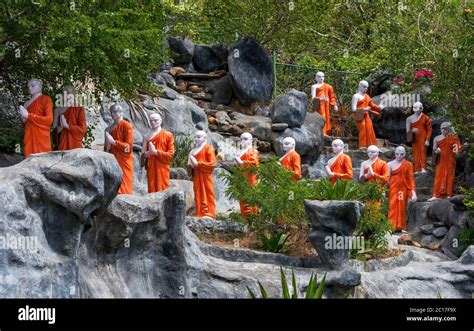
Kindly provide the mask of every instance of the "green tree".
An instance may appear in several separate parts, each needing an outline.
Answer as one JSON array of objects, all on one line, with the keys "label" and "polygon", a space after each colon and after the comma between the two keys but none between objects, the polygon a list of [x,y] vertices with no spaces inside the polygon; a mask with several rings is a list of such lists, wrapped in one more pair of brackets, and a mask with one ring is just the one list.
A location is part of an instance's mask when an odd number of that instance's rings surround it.
[{"label": "green tree", "polygon": [[90,1],[86,0],[64,1],[52,1],[46,0],[26,1],[5,0],[0,3],[0,36],[2,40],[0,52],[0,88],[7,89],[19,97],[26,89],[26,82],[32,77],[42,79],[46,93],[55,93],[64,84],[75,82],[85,84],[98,95],[102,92],[117,91],[126,97],[140,90],[153,90],[147,75],[169,56],[163,46],[167,36],[163,29],[167,21],[165,6],[158,1],[116,0]]}]

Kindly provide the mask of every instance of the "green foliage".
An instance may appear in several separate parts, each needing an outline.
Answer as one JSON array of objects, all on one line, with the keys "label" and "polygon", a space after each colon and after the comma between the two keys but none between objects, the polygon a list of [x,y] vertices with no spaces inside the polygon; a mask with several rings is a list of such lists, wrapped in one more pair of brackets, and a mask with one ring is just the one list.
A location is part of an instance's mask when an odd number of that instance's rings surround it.
[{"label": "green foliage", "polygon": [[314,191],[316,200],[355,200],[359,197],[360,193],[360,186],[357,182],[342,180],[337,180],[334,186],[328,179],[322,179],[318,184],[314,186],[315,190]]},{"label": "green foliage", "polygon": [[459,244],[459,246],[457,250],[457,256],[461,256],[464,251],[471,245],[474,245],[474,228],[466,228],[462,230],[461,230],[457,237]]},{"label": "green foliage", "polygon": [[467,206],[469,211],[470,211],[471,216],[474,216],[474,187],[469,188],[471,189],[463,189],[464,194],[464,198],[463,203]]},{"label": "green foliage", "polygon": [[16,128],[0,128],[0,152],[5,153],[14,153],[18,152],[17,146],[23,146],[21,134],[21,130]]},{"label": "green foliage", "polygon": [[177,136],[174,141],[175,151],[171,165],[173,168],[177,167],[186,168],[187,166],[188,155],[192,148],[193,144],[193,139],[187,136]]},{"label": "green foliage", "polygon": [[87,129],[86,133],[83,139],[83,147],[86,148],[91,149],[93,143],[95,139],[93,133],[93,132],[95,129],[97,122],[97,121],[94,116],[90,116],[90,121],[88,122]]},{"label": "green foliage", "polygon": [[269,237],[268,237],[263,233],[259,234],[259,238],[267,251],[275,253],[284,252],[287,248],[285,245],[286,241],[288,237],[285,233],[281,232],[271,232]]},{"label": "green foliage", "polygon": [[[444,109],[459,133],[471,142],[471,152],[474,153],[474,123],[472,111],[473,102],[472,95],[474,80],[472,75],[473,57],[472,47],[474,40],[473,27],[474,1],[386,1],[382,0],[360,1],[290,1],[270,0],[260,1],[248,0],[230,1],[224,0],[182,1],[182,5],[172,12],[173,23],[179,25],[179,32],[184,36],[190,36],[198,42],[211,43],[231,43],[241,36],[254,36],[271,54],[274,49],[277,53],[277,62],[291,66],[276,65],[277,94],[293,87],[308,92],[316,68],[326,72],[327,82],[331,84],[338,83],[335,87],[336,95],[348,106],[348,99],[345,94],[355,93],[358,81],[367,74],[379,70],[384,70],[404,77],[405,82],[401,87],[402,92],[410,92],[422,85],[431,85],[432,92],[427,101]],[[425,81],[415,78],[415,72],[424,68],[433,71],[434,79]],[[357,72],[341,78],[336,72]],[[293,65],[310,67],[315,69],[298,68]]]},{"label": "green foliage", "polygon": [[163,32],[166,22],[165,7],[158,1],[147,2],[135,0],[112,0],[96,1],[78,0],[69,2],[39,1],[21,1],[8,0],[0,2],[0,22],[3,51],[0,57],[1,86],[20,96],[26,91],[26,81],[32,78],[40,78],[44,84],[44,92],[53,95],[61,86],[72,82],[91,83],[95,89],[96,97],[102,92],[109,92],[115,89],[125,97],[132,95],[139,90],[153,90],[152,86],[146,75],[169,57],[162,49],[166,36]]},{"label": "green foliage", "polygon": [[[305,299],[322,299],[323,297],[325,285],[326,274],[325,273],[319,285],[317,281],[317,276],[312,274],[309,282],[306,289]],[[281,284],[282,292],[282,299],[298,299],[298,294],[295,274],[292,268],[292,291],[290,292],[285,273],[283,271],[282,267],[280,267]],[[267,292],[259,280],[258,283],[261,296],[261,299],[267,299],[268,297]],[[250,298],[255,299],[257,298],[256,294],[248,287],[247,288]]]},{"label": "green foliage", "polygon": [[237,200],[245,201],[249,205],[256,206],[259,210],[259,214],[252,217],[256,226],[265,228],[270,224],[284,223],[287,224],[298,224],[306,221],[306,216],[304,208],[304,199],[308,199],[312,197],[311,189],[315,182],[308,180],[292,181],[292,174],[289,170],[284,168],[274,160],[271,161],[262,163],[258,169],[258,176],[259,180],[257,184],[252,186],[249,182],[248,173],[257,171],[256,167],[249,167],[243,168],[236,166],[232,168],[229,174],[222,175],[228,184],[226,194]]},{"label": "green foliage", "polygon": [[393,232],[393,225],[387,217],[388,209],[388,199],[384,198],[380,201],[380,206],[374,201],[366,203],[366,208],[362,214],[354,232],[355,236],[364,236],[364,248],[362,252],[355,249],[351,250],[351,257],[363,260],[365,260],[368,254],[377,254],[375,255],[385,254],[387,251],[388,240],[385,234]]}]

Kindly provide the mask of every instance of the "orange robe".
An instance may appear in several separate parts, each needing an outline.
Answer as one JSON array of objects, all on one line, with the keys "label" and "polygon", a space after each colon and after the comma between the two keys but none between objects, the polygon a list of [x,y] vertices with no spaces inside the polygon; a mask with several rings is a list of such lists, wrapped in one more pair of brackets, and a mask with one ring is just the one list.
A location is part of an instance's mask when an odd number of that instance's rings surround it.
[{"label": "orange robe", "polygon": [[442,197],[453,196],[454,181],[456,165],[456,160],[455,155],[453,151],[454,145],[457,145],[458,151],[461,152],[461,144],[457,136],[453,135],[450,135],[437,142],[437,147],[441,149],[440,156],[439,155],[440,160],[438,165],[436,167],[435,179],[434,180],[433,196],[438,198]]},{"label": "orange robe", "polygon": [[[364,113],[364,119],[361,121],[356,121],[355,120],[359,135],[359,147],[367,147],[371,145],[377,145],[375,133],[373,127],[372,121],[369,115],[369,112],[379,115],[378,111],[382,108],[375,104],[367,93],[363,98],[357,102],[357,109],[367,108],[369,106],[371,107],[371,111]],[[354,115],[354,121],[355,119],[355,113]]]},{"label": "orange robe", "polygon": [[389,204],[388,219],[392,222],[395,231],[400,230],[406,230],[406,216],[407,198],[412,196],[412,190],[416,190],[416,186],[414,178],[413,166],[411,162],[404,160],[403,161],[399,168],[391,172],[389,180]]},{"label": "orange robe", "polygon": [[44,152],[48,152],[52,150],[50,132],[53,121],[53,105],[52,100],[49,96],[41,95],[35,99],[27,108],[29,114],[24,129],[24,157],[26,158],[31,154]]},{"label": "orange robe", "polygon": [[293,174],[293,180],[298,181],[301,177],[301,158],[299,154],[294,150],[291,150],[281,161],[281,165],[285,168],[290,169]]},{"label": "orange robe", "polygon": [[330,179],[331,183],[334,185],[337,179],[353,180],[352,179],[353,173],[352,166],[352,162],[350,156],[346,154],[342,153],[336,158],[332,164],[331,163],[330,169],[334,174]]},{"label": "orange robe", "polygon": [[[378,158],[377,159],[371,166],[374,173],[375,174],[367,177],[367,181],[371,181],[371,182],[375,181],[379,182],[381,186],[384,186],[388,181],[388,164],[384,161]],[[368,168],[364,168],[364,174],[368,174]]]},{"label": "orange robe", "polygon": [[201,217],[208,216],[212,218],[216,218],[215,199],[213,177],[213,171],[216,165],[216,159],[214,149],[207,143],[194,157],[198,160],[198,165],[193,168],[193,184],[195,197],[196,211],[196,217]]},{"label": "orange robe", "polygon": [[426,169],[427,165],[427,161],[426,157],[427,153],[426,148],[425,141],[431,139],[432,129],[431,122],[430,118],[426,115],[422,114],[419,119],[415,122],[410,124],[411,129],[416,128],[419,130],[416,134],[416,143],[412,143],[412,150],[414,162],[414,171],[416,172],[422,169]]},{"label": "orange robe", "polygon": [[321,87],[316,89],[316,98],[328,98],[328,101],[320,101],[319,114],[323,117],[326,122],[323,128],[323,134],[329,134],[331,130],[330,109],[330,105],[334,106],[336,105],[336,101],[333,88],[330,84],[323,83]]},{"label": "orange robe", "polygon": [[69,150],[77,148],[82,148],[83,146],[82,142],[87,130],[87,126],[86,121],[85,112],[83,107],[68,107],[64,114],[69,126],[69,129],[63,128],[60,133],[60,138],[58,148],[58,150]]},{"label": "orange robe", "polygon": [[134,160],[133,149],[133,128],[131,124],[125,120],[121,120],[110,133],[117,144],[111,146],[110,152],[115,156],[123,174],[122,182],[119,188],[118,194],[133,194],[133,164]]},{"label": "orange robe", "polygon": [[[245,163],[241,167],[259,167],[259,152],[255,148],[251,147],[241,156],[241,160]],[[257,208],[250,206],[246,204],[242,201],[240,201],[240,208],[242,217],[245,222],[248,214],[255,214],[259,211]],[[248,173],[249,185],[255,185],[257,181],[257,177],[256,173]]]},{"label": "orange robe", "polygon": [[149,193],[161,191],[170,188],[170,166],[174,153],[174,139],[172,133],[161,129],[161,131],[153,136],[147,143],[147,151],[150,143],[153,143],[157,151],[158,155],[150,154],[148,158],[147,176],[148,182],[148,191]]}]

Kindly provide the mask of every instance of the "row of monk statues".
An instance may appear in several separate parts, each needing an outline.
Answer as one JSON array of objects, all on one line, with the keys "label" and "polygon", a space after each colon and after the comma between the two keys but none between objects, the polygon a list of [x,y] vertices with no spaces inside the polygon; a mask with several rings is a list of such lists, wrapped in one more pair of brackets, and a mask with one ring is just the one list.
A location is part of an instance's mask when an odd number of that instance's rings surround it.
[{"label": "row of monk statues", "polygon": [[[406,119],[408,136],[412,141],[414,164],[405,159],[406,151],[402,146],[396,147],[394,160],[387,163],[379,158],[379,151],[368,112],[378,112],[382,108],[374,104],[367,94],[368,82],[362,81],[359,85],[358,93],[354,95],[352,102],[352,110],[358,114],[359,144],[367,147],[368,159],[361,164],[359,181],[376,181],[389,187],[389,212],[388,216],[397,231],[406,229],[406,206],[409,197],[415,202],[417,198],[414,172],[426,172],[426,153],[432,131],[430,118],[422,113],[423,105],[418,102],[413,105],[414,114]],[[42,94],[42,86],[39,80],[33,79],[28,82],[28,88],[32,98],[23,106],[19,106],[19,113],[24,126],[24,154],[25,158],[32,154],[52,151],[51,129],[59,134],[57,150],[68,150],[83,147],[82,142],[87,130],[87,126],[84,108],[79,106],[59,107],[53,110],[53,103],[50,97]],[[144,135],[141,152],[140,163],[147,171],[148,192],[158,192],[170,188],[170,167],[175,150],[173,133],[162,128],[162,117],[155,113],[150,116],[151,130]],[[213,171],[217,164],[215,151],[208,142],[206,132],[198,130],[194,135],[194,145],[189,153],[187,163],[188,173],[192,176],[197,217],[216,217]],[[104,132],[104,151],[114,154],[123,174],[118,194],[133,194],[133,126],[123,118],[123,109],[118,103],[109,107],[113,122]],[[456,156],[461,150],[461,145],[449,121],[441,124],[441,134],[434,138],[433,153],[437,159],[433,192],[433,196],[430,200],[449,197],[453,195]],[[327,176],[333,184],[338,180],[353,180],[352,162],[350,156],[344,153],[344,142],[336,138],[332,143],[333,156],[324,167]],[[337,110],[332,87],[324,83],[324,73],[317,73],[316,78],[318,83],[313,86],[313,97],[318,99],[320,112],[327,121],[323,131],[330,130],[329,104]],[[301,179],[301,157],[296,151],[296,141],[291,137],[285,137],[282,142],[284,154],[279,160],[280,165],[290,170],[295,181]],[[246,132],[241,135],[241,149],[235,157],[235,164],[242,167],[259,167],[259,153],[253,146],[253,136]],[[248,214],[257,213],[255,208],[240,201],[240,208],[244,221]],[[256,185],[258,173],[248,173],[249,185]],[[67,85],[63,90],[68,94],[75,94],[73,87]]]}]

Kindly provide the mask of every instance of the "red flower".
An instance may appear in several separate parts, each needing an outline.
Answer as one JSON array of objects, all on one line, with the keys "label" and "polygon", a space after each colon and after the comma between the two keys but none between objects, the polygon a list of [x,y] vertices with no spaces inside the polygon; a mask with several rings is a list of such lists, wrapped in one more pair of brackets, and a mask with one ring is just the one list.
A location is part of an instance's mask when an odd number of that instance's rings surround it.
[{"label": "red flower", "polygon": [[429,70],[425,69],[424,69],[417,71],[415,74],[415,78],[426,77],[431,77],[429,78],[433,77],[433,73]]}]

